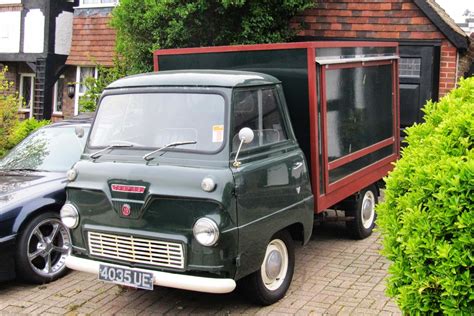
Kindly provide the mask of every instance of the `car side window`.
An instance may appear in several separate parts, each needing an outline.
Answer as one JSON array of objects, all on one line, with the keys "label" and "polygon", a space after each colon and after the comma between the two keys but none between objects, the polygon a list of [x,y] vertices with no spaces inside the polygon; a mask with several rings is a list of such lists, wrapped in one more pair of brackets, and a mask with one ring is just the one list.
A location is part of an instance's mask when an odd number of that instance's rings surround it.
[{"label": "car side window", "polygon": [[266,145],[283,141],[287,139],[287,134],[285,130],[278,104],[278,100],[275,88],[258,88],[260,89],[242,90],[235,90],[233,98],[233,115],[234,123],[232,143],[232,150],[236,151],[240,143],[238,136],[240,129],[247,127],[253,130],[255,135],[254,140],[250,143],[242,145],[242,149],[247,149]]}]

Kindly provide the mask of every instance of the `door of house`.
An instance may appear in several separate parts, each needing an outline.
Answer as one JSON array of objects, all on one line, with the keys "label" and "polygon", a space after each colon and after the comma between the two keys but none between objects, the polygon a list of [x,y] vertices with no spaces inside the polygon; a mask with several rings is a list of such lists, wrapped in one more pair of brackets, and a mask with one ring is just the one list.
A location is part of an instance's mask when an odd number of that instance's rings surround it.
[{"label": "door of house", "polygon": [[417,122],[421,122],[423,114],[421,110],[426,101],[432,99],[437,101],[438,93],[437,81],[439,74],[439,46],[429,45],[431,46],[409,45],[400,44],[400,51],[399,75],[400,83],[400,126],[402,130],[407,127],[412,125]]}]

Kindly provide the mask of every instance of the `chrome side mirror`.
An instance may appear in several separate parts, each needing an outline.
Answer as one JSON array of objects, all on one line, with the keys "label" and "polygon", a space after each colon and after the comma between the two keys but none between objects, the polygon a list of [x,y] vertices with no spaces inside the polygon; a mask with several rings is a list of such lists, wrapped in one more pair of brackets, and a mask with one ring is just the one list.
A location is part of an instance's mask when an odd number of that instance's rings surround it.
[{"label": "chrome side mirror", "polygon": [[76,127],[75,128],[75,133],[78,138],[82,138],[84,136],[85,132],[83,127],[82,126],[78,126]]},{"label": "chrome side mirror", "polygon": [[240,130],[238,135],[240,140],[240,143],[234,160],[233,165],[233,166],[237,168],[242,164],[238,161],[238,157],[241,150],[242,145],[245,143],[247,144],[252,142],[254,138],[254,133],[251,128],[245,127]]}]

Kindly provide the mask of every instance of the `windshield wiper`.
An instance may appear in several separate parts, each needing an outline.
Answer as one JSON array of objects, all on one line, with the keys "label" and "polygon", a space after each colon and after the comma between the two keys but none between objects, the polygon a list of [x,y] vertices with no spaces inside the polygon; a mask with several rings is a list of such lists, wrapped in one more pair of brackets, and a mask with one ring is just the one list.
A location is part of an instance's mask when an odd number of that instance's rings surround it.
[{"label": "windshield wiper", "polygon": [[158,152],[163,150],[167,148],[173,147],[190,144],[195,144],[198,142],[196,141],[182,141],[178,142],[174,142],[170,143],[151,152],[143,156],[142,158],[147,161],[154,159],[154,157],[150,157]]},{"label": "windshield wiper", "polygon": [[102,154],[103,152],[116,148],[125,148],[132,147],[135,145],[131,144],[112,144],[108,146],[91,154],[89,158],[96,159],[103,155]]}]

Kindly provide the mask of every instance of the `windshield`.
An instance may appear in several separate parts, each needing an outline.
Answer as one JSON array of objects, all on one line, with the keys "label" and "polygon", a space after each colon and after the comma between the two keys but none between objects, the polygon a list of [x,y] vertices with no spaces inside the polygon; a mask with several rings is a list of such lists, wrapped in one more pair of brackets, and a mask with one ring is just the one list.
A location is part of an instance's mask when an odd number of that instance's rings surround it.
[{"label": "windshield", "polygon": [[4,170],[19,169],[28,169],[46,171],[64,172],[71,168],[75,162],[79,160],[83,150],[87,136],[88,128],[84,128],[85,135],[79,138],[76,134],[74,125],[69,127],[64,127],[44,128],[32,134],[10,151],[10,153],[0,161],[0,169]]},{"label": "windshield", "polygon": [[90,137],[89,146],[94,147],[105,147],[115,143],[132,143],[134,147],[159,148],[174,142],[196,142],[173,148],[177,150],[185,149],[209,152],[217,151],[221,146],[224,140],[225,100],[221,95],[201,93],[137,93],[106,96],[102,99]]}]

